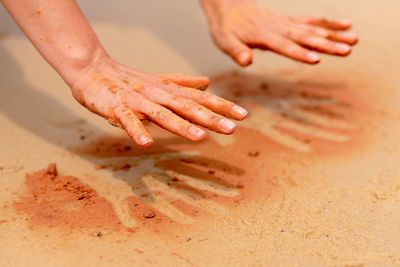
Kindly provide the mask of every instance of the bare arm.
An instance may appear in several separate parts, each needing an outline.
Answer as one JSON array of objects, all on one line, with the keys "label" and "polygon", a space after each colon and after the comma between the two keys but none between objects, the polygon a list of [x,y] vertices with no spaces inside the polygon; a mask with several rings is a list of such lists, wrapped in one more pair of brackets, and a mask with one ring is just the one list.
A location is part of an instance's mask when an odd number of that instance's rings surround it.
[{"label": "bare arm", "polygon": [[70,86],[80,72],[92,62],[101,57],[107,56],[95,33],[83,15],[76,2],[68,0],[64,1],[56,0],[0,0],[22,30],[41,54],[53,67]]},{"label": "bare arm", "polygon": [[198,141],[204,138],[206,132],[190,122],[197,124],[220,133],[231,134],[235,129],[235,124],[225,117],[236,119],[242,119],[248,114],[244,109],[212,94],[194,89],[207,87],[209,81],[207,77],[191,77],[180,75],[168,76],[142,72],[125,67],[111,59],[100,43],[96,35],[74,0],[0,0],[7,10],[40,53],[55,69],[71,88],[73,95],[80,103],[93,112],[105,118],[112,124],[124,128],[131,138],[141,146],[149,146],[154,142],[139,119],[147,118],[166,129],[190,140]]},{"label": "bare arm", "polygon": [[302,17],[293,17],[280,15],[258,5],[255,0],[201,0],[202,5],[208,18],[211,33],[217,46],[227,54],[241,66],[246,66],[252,63],[252,55],[251,48],[258,48],[266,50],[270,50],[295,60],[311,64],[315,64],[319,62],[319,56],[311,50],[333,55],[344,56],[348,55],[351,51],[351,46],[357,43],[357,37],[353,34],[341,31],[351,28],[351,23],[346,20],[330,20],[322,18]]}]

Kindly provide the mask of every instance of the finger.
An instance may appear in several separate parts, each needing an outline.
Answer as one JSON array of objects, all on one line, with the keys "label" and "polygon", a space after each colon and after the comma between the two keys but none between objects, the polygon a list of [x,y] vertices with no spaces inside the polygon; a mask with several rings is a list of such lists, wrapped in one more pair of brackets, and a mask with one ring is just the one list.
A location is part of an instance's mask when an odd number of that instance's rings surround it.
[{"label": "finger", "polygon": [[202,76],[198,77],[188,76],[180,74],[159,74],[160,77],[164,79],[163,82],[168,84],[168,80],[169,81],[176,84],[181,86],[193,88],[201,90],[206,90],[209,85],[210,81],[208,77]]},{"label": "finger", "polygon": [[171,87],[167,87],[165,90],[174,95],[178,96],[192,100],[214,112],[225,116],[231,118],[238,120],[242,120],[247,116],[248,112],[243,108],[227,100],[208,92],[204,92],[196,90],[191,88],[183,87],[178,90],[172,89]]},{"label": "finger", "polygon": [[296,19],[304,23],[306,23],[312,25],[323,27],[328,29],[337,30],[345,30],[350,29],[352,25],[350,21],[346,20],[331,20],[324,18],[316,18],[304,16],[305,17],[299,17]]},{"label": "finger", "polygon": [[351,46],[348,45],[344,43],[335,42],[319,36],[302,35],[295,38],[294,41],[303,46],[305,46],[321,52],[334,55],[345,56],[351,53]]},{"label": "finger", "polygon": [[114,111],[115,112],[115,116],[119,119],[120,123],[125,130],[128,134],[139,146],[144,147],[148,147],[153,144],[153,140],[149,133],[146,130],[141,122],[138,118],[133,111],[128,108],[121,105],[117,107]]},{"label": "finger", "polygon": [[350,45],[354,45],[358,42],[358,38],[355,34],[348,32],[339,32],[331,31],[328,36],[329,39],[334,41],[346,43]]},{"label": "finger", "polygon": [[132,109],[137,110],[145,114],[152,121],[162,127],[180,136],[188,139],[192,141],[199,141],[203,139],[206,135],[205,131],[200,128],[195,126],[189,122],[179,117],[175,114],[167,109],[149,100],[140,94],[136,93],[132,93],[126,98],[128,106]]},{"label": "finger", "polygon": [[143,120],[147,120],[147,119],[146,115],[143,114],[138,112],[134,112],[138,119],[142,121]]},{"label": "finger", "polygon": [[236,128],[236,124],[228,119],[224,117],[213,112],[192,100],[183,97],[175,96],[164,91],[152,96],[152,100],[153,100],[183,117],[197,124],[212,130],[219,133],[232,134]]},{"label": "finger", "polygon": [[326,38],[333,41],[345,43],[352,45],[356,44],[358,42],[358,38],[355,34],[348,32],[341,32],[327,29],[311,25],[304,25],[304,30],[306,30],[313,34]]},{"label": "finger", "polygon": [[299,61],[311,64],[315,64],[320,61],[319,56],[314,53],[304,48],[287,38],[274,34],[269,34],[269,33],[261,37],[263,42],[266,47],[275,52],[293,59]]},{"label": "finger", "polygon": [[234,36],[230,35],[226,35],[224,36],[220,36],[216,42],[217,45],[236,62],[241,66],[247,66],[251,64],[252,62],[252,53],[251,49],[237,38]]}]

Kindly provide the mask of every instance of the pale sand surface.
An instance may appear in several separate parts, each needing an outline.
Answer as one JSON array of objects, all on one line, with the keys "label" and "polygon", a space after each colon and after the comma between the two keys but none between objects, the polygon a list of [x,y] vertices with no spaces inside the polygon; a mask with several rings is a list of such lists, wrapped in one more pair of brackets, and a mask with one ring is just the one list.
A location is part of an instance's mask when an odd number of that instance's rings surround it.
[{"label": "pale sand surface", "polygon": [[[202,144],[191,144],[151,127],[157,137],[153,148],[147,151],[138,150],[119,129],[111,127],[102,119],[88,112],[73,100],[67,87],[18,31],[4,11],[0,11],[0,123],[1,127],[0,164],[0,266],[193,266],[400,266],[400,106],[400,41],[398,20],[400,3],[394,0],[310,1],[262,1],[272,9],[289,14],[317,14],[352,20],[361,40],[350,57],[343,59],[325,56],[319,66],[306,66],[266,52],[256,52],[254,66],[240,70],[212,45],[203,16],[196,1],[133,1],[129,4],[106,1],[84,1],[83,8],[110,53],[124,64],[147,71],[213,76],[212,90],[249,108],[251,114],[234,135],[228,137],[213,135]],[[55,192],[48,192],[45,183],[54,181],[45,177],[41,185],[36,177],[26,178],[26,173],[46,168],[50,162],[56,162],[60,175],[70,175],[79,178],[66,186],[66,177],[59,177],[60,186]],[[91,199],[77,200],[82,189],[90,190]],[[63,191],[72,186],[75,191],[69,195]]]}]

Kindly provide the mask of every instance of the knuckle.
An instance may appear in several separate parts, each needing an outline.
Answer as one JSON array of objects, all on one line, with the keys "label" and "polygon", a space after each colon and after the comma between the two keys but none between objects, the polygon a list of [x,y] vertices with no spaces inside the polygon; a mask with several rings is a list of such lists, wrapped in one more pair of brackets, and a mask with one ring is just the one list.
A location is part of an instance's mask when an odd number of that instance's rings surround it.
[{"label": "knuckle", "polygon": [[212,100],[213,96],[213,95],[207,92],[197,92],[196,100],[200,102],[202,102]]},{"label": "knuckle", "polygon": [[335,39],[341,39],[341,35],[333,31],[329,31],[326,37],[326,38]]},{"label": "knuckle", "polygon": [[212,113],[209,118],[212,123],[214,127],[218,127],[220,122],[224,117],[220,115],[218,115],[214,113]]},{"label": "knuckle", "polygon": [[303,43],[304,42],[310,45],[314,45],[318,43],[319,41],[318,37],[317,39],[315,35],[307,34],[308,35],[304,35],[303,39]]},{"label": "knuckle", "polygon": [[210,101],[211,105],[215,108],[225,109],[229,108],[234,105],[233,104],[227,100],[224,99],[220,97],[214,96],[216,97],[211,98]]},{"label": "knuckle", "polygon": [[293,42],[289,40],[286,39],[279,44],[279,45],[282,49],[282,50],[286,51],[290,50],[293,44]]},{"label": "knuckle", "polygon": [[129,96],[129,105],[133,110],[138,111],[144,113],[148,110],[151,105],[150,101],[145,97],[142,94],[134,92],[133,94]]},{"label": "knuckle", "polygon": [[328,44],[327,46],[327,50],[332,51],[338,52],[342,52],[342,50],[337,48],[335,44]]},{"label": "knuckle", "polygon": [[322,46],[326,49],[330,51],[334,51],[338,50],[337,45],[336,47],[336,43],[329,41],[324,41],[323,43],[322,41]]},{"label": "knuckle", "polygon": [[296,55],[294,54],[299,54],[300,50],[298,46],[291,42],[289,42],[284,45],[284,50],[289,54]]},{"label": "knuckle", "polygon": [[334,32],[321,28],[316,28],[314,29],[315,33],[316,34],[320,35],[326,38],[330,37],[333,33]]},{"label": "knuckle", "polygon": [[159,110],[154,110],[150,112],[151,114],[152,115],[161,119],[167,118],[170,117],[171,113],[170,111],[163,109],[157,109]]},{"label": "knuckle", "polygon": [[329,24],[330,22],[330,20],[326,19],[328,18],[323,17],[319,19],[319,22],[323,24]]},{"label": "knuckle", "polygon": [[190,130],[191,124],[187,121],[182,119],[178,122],[177,123],[177,128],[179,132],[184,133],[188,133]]},{"label": "knuckle", "polygon": [[190,100],[186,100],[188,101],[182,101],[182,109],[187,112],[192,113],[196,112],[197,111],[202,110],[202,107],[195,102]]},{"label": "knuckle", "polygon": [[215,45],[216,45],[223,50],[226,49],[226,48],[229,43],[229,35],[223,30],[217,29],[219,30],[212,30],[212,38]]},{"label": "knuckle", "polygon": [[174,103],[178,102],[179,104],[180,100],[180,97],[175,95],[171,95],[170,98],[171,102]]}]

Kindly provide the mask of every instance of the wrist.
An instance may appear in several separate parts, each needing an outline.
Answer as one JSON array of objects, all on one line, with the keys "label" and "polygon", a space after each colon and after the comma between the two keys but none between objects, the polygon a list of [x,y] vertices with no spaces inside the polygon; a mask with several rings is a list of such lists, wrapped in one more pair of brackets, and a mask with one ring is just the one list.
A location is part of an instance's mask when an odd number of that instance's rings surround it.
[{"label": "wrist", "polygon": [[55,68],[60,75],[67,84],[72,88],[76,87],[86,74],[103,60],[109,57],[107,53],[101,45],[91,51],[80,52],[78,51],[74,51],[64,59],[64,61]]},{"label": "wrist", "polygon": [[247,6],[256,6],[256,0],[200,0],[201,4],[206,15],[207,16],[210,28],[218,27],[227,17],[232,17],[232,13],[235,13],[239,8],[239,10]]},{"label": "wrist", "polygon": [[220,12],[218,11],[223,11],[223,9],[230,8],[240,5],[247,5],[251,4],[252,5],[256,3],[256,1],[254,0],[200,0],[202,6],[207,14],[212,13],[215,11]]}]

